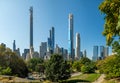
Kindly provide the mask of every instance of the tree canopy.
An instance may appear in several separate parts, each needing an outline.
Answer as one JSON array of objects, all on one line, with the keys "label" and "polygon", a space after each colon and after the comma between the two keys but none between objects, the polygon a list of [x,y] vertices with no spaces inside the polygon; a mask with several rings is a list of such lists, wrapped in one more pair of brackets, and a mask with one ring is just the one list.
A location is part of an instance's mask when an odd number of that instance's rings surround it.
[{"label": "tree canopy", "polygon": [[[107,45],[111,45],[111,44],[115,42],[113,41],[116,37],[120,37],[120,24],[119,25],[118,20],[120,22],[120,16],[119,18],[120,14],[120,0],[105,0],[100,4],[99,9],[105,16],[104,18],[105,20],[104,28],[103,35],[106,37]],[[119,38],[118,39],[119,41]]]},{"label": "tree canopy", "polygon": [[1,44],[0,47],[0,66],[3,71],[1,74],[5,74],[9,75],[7,74],[16,75],[22,77],[26,77],[28,73],[28,71],[27,67],[25,63],[21,57],[17,56],[17,54],[13,52],[12,51],[11,49],[6,47],[5,45]]},{"label": "tree canopy", "polygon": [[62,56],[58,54],[53,54],[48,62],[47,61],[45,73],[46,74],[46,78],[52,81],[56,81],[68,79],[70,76],[70,64],[69,64],[65,61],[64,61]]}]

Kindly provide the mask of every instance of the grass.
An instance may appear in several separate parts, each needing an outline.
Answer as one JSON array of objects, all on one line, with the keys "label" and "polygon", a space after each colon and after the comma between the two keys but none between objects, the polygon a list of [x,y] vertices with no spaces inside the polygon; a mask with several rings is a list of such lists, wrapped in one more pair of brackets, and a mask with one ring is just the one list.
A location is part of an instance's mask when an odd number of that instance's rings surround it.
[{"label": "grass", "polygon": [[67,82],[71,83],[82,82],[92,82],[96,80],[100,77],[100,74],[94,73],[90,74],[83,74],[76,76],[72,77],[65,82]]}]

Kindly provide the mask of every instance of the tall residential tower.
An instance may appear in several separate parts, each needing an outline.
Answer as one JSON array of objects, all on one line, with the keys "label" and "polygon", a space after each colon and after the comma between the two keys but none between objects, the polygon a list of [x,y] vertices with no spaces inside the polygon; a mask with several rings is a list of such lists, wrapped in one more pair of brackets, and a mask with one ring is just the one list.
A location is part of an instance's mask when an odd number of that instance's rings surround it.
[{"label": "tall residential tower", "polygon": [[29,12],[30,10],[30,58],[33,58],[33,54],[34,50],[33,45],[33,7],[30,7]]},{"label": "tall residential tower", "polygon": [[94,46],[93,49],[93,55],[92,59],[93,61],[97,61],[98,59],[98,46]]},{"label": "tall residential tower", "polygon": [[78,33],[76,33],[76,48],[75,52],[76,50],[75,54],[75,58],[78,59],[80,58],[80,34]]},{"label": "tall residential tower", "polygon": [[69,22],[68,27],[68,57],[70,60],[74,60],[74,47],[73,42],[74,44],[74,37],[73,33],[74,35],[73,30],[73,14],[69,14],[68,21]]}]

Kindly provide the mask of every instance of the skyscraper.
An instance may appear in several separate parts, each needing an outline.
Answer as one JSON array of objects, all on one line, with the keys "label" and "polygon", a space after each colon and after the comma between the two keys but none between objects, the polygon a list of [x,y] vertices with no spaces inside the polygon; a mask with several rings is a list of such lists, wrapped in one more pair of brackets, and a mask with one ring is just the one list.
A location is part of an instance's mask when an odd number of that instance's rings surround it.
[{"label": "skyscraper", "polygon": [[54,32],[55,34],[54,27],[52,27],[51,32],[51,47],[53,54],[54,52],[54,48],[55,40],[54,37],[55,36]]},{"label": "skyscraper", "polygon": [[105,56],[106,58],[109,54],[109,48],[107,47],[106,46],[104,50],[105,54],[104,52]]},{"label": "skyscraper", "polygon": [[55,36],[54,32],[55,34],[54,27],[52,27],[49,32],[50,34],[50,38],[49,36],[47,44],[48,48],[47,46],[47,52],[48,52],[52,54],[54,53],[54,48],[55,40],[54,36]]},{"label": "skyscraper", "polygon": [[40,53],[40,58],[44,58],[45,54],[46,56],[47,50],[47,42],[41,42],[40,48],[40,52],[39,55]]},{"label": "skyscraper", "polygon": [[104,48],[105,50],[104,46],[100,46],[100,58],[103,59],[105,58],[105,53],[104,50],[105,52]]},{"label": "skyscraper", "polygon": [[97,61],[98,57],[98,46],[94,46],[93,49],[93,55],[92,59],[93,61]]},{"label": "skyscraper", "polygon": [[13,51],[17,50],[16,49],[15,39],[13,42]]},{"label": "skyscraper", "polygon": [[68,21],[69,22],[68,27],[68,58],[74,60],[74,47],[73,43],[74,43],[73,30],[73,14],[69,14]]},{"label": "skyscraper", "polygon": [[77,59],[81,58],[80,57],[80,34],[78,33],[76,33],[76,48],[75,52],[76,50],[75,57]]},{"label": "skyscraper", "polygon": [[30,58],[34,57],[33,56],[34,49],[33,48],[33,7],[30,7],[29,12],[30,10]]}]

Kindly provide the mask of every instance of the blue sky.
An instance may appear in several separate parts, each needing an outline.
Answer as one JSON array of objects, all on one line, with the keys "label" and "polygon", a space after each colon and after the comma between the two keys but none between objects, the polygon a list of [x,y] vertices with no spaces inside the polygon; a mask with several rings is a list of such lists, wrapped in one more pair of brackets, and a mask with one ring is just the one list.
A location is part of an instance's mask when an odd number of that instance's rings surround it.
[{"label": "blue sky", "polygon": [[52,26],[56,27],[55,28],[55,43],[59,45],[61,47],[68,48],[68,14],[71,13],[74,15],[74,41],[75,43],[75,38],[76,32],[80,33],[81,39],[81,49],[82,51],[86,49],[87,51],[87,55],[90,59],[92,57],[93,53],[93,46],[96,45],[100,46],[101,45],[106,45],[105,39],[106,38],[102,36],[103,27],[104,23],[104,18],[103,16],[98,9],[99,4],[104,0],[0,0],[0,43],[4,43],[8,46],[7,47],[13,48],[12,47],[13,40],[16,40],[16,44],[20,49],[22,53],[24,49],[25,48],[29,48],[29,10],[30,6],[33,6],[33,17],[34,37],[34,47],[36,51],[39,51],[39,47],[41,42],[47,41],[47,37],[49,36],[49,31]]}]

